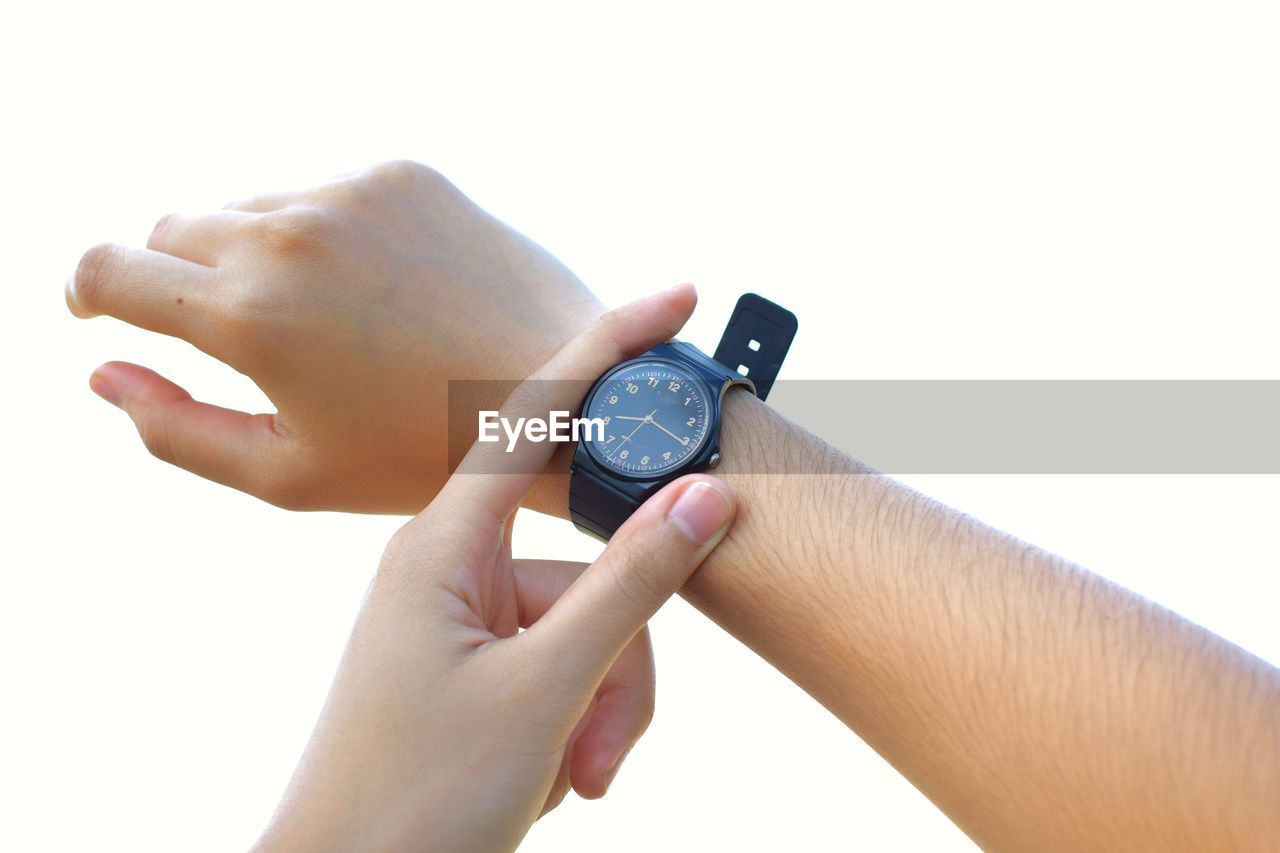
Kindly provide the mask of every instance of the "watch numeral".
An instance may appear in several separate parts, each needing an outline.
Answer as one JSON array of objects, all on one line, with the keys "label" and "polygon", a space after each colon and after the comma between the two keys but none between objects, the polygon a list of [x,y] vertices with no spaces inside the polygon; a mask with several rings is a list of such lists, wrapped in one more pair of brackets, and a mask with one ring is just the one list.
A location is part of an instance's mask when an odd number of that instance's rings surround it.
[{"label": "watch numeral", "polygon": [[686,397],[684,402],[684,406],[688,406],[693,398],[691,397],[693,396],[690,396]]},{"label": "watch numeral", "polygon": [[629,450],[622,450],[619,455],[620,459],[624,460],[628,458],[629,454]]},{"label": "watch numeral", "polygon": [[669,461],[671,456],[671,453],[672,452],[668,451],[663,453],[663,457],[664,461]]},{"label": "watch numeral", "polygon": [[659,384],[659,380],[655,377],[649,377],[648,383],[650,387],[657,387]]},{"label": "watch numeral", "polygon": [[686,422],[688,426],[694,426],[696,421],[696,417],[691,417]]},{"label": "watch numeral", "polygon": [[679,380],[673,380],[668,383],[668,388],[673,392],[680,392],[681,384]]},{"label": "watch numeral", "polygon": [[617,395],[612,395],[608,398],[607,402],[612,405],[617,403],[618,399]]},{"label": "watch numeral", "polygon": [[631,394],[637,393],[639,389],[639,386],[629,382],[626,386],[626,391]]},{"label": "watch numeral", "polygon": [[641,458],[640,463],[642,465],[646,465],[650,462],[650,457],[646,455]]}]

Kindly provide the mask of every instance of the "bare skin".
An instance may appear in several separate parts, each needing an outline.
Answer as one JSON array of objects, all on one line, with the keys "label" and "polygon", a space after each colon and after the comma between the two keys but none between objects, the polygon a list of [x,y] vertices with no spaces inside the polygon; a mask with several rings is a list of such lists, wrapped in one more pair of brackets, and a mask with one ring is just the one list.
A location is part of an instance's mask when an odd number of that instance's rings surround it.
[{"label": "bare skin", "polygon": [[[722,441],[725,461],[717,472],[741,499],[741,511],[731,535],[683,591],[696,606],[796,681],[882,754],[978,843],[992,849],[1271,849],[1280,832],[1280,670],[1123,588],[922,496],[825,445],[745,394],[730,403]],[[830,472],[806,477],[761,472],[767,447],[809,456],[802,469]],[[738,473],[747,458],[752,473]]]},{"label": "bare skin", "polygon": [[[694,604],[797,682],[885,756],[977,842],[996,849],[1269,848],[1280,829],[1280,671],[1131,593],[877,475],[740,392],[729,393],[718,473],[740,499],[735,529],[683,590]],[[423,413],[437,410],[446,378],[523,377],[603,310],[580,282],[549,256],[481,212],[436,174],[410,164],[395,164],[310,190],[236,204],[240,212],[165,220],[146,255],[114,248],[90,250],[67,297],[78,315],[111,314],[137,325],[183,337],[252,376],[279,407],[277,415],[251,416],[206,408],[143,367],[106,365],[90,380],[95,390],[130,413],[152,452],[192,471],[288,507],[415,512],[437,492],[449,473],[441,426]],[[564,516],[566,508],[563,455],[527,496],[525,505]],[[822,471],[804,476],[769,472],[770,457],[784,470]]]},{"label": "bare skin", "polygon": [[[575,749],[596,709],[611,699],[604,685],[656,609],[679,588],[723,537],[734,516],[734,499],[724,484],[704,475],[691,475],[667,486],[623,526],[594,565],[581,569],[516,560],[511,555],[511,525],[523,495],[551,454],[551,445],[527,443],[516,456],[493,444],[476,443],[434,501],[399,531],[387,549],[366,598],[315,732],[258,851],[401,850],[500,851],[514,849],[538,817],[556,806],[567,791]],[[604,371],[626,353],[661,342],[671,333],[659,304],[682,296],[668,293],[644,299],[588,327],[535,375],[539,379],[571,379]],[[581,392],[565,381],[541,385],[555,400],[540,399],[535,380],[502,407],[509,416],[544,416],[548,409],[573,406]],[[557,589],[529,590],[529,571],[554,568],[564,581]]]}]

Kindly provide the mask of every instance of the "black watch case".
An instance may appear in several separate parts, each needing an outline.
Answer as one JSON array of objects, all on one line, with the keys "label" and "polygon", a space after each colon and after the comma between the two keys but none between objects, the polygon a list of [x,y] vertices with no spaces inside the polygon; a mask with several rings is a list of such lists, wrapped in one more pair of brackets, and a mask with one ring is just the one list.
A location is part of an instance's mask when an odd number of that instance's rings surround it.
[{"label": "black watch case", "polygon": [[[576,475],[584,474],[606,483],[639,505],[665,485],[682,476],[714,467],[719,462],[719,438],[724,395],[737,384],[754,395],[754,384],[748,379],[731,375],[727,369],[698,352],[709,363],[701,364],[692,356],[687,356],[679,350],[690,345],[673,342],[655,348],[640,356],[621,363],[599,378],[584,399],[582,410],[587,411],[599,391],[618,373],[638,362],[654,362],[668,364],[693,377],[699,384],[708,405],[708,437],[701,448],[677,468],[648,476],[631,475],[620,472],[601,461],[590,443],[581,440],[576,446],[571,471]],[[718,391],[713,383],[719,383]]]}]

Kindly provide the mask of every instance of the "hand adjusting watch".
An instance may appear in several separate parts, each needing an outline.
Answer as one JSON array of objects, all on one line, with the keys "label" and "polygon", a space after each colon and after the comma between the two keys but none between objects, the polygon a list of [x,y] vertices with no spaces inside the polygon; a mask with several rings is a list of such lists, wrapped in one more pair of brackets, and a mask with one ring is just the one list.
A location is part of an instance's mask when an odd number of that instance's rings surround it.
[{"label": "hand adjusting watch", "polygon": [[719,461],[719,439],[723,397],[734,384],[746,387],[764,401],[768,394],[799,326],[793,313],[755,294],[747,293],[739,299],[712,359],[688,343],[672,340],[618,365],[599,378],[585,399],[580,417],[601,419],[605,425],[602,439],[598,431],[586,430],[575,451],[571,469],[569,505],[571,519],[579,529],[605,542],[650,496],[678,477],[715,466]]}]

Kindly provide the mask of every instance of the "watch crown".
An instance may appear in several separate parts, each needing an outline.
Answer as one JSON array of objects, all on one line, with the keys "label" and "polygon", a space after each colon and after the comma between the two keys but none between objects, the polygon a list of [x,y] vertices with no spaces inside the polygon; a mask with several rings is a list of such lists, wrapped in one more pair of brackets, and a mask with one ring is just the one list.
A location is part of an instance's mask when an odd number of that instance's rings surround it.
[{"label": "watch crown", "polygon": [[719,463],[721,458],[720,454],[717,452],[712,454],[709,460],[708,465],[709,468],[715,468]]}]

